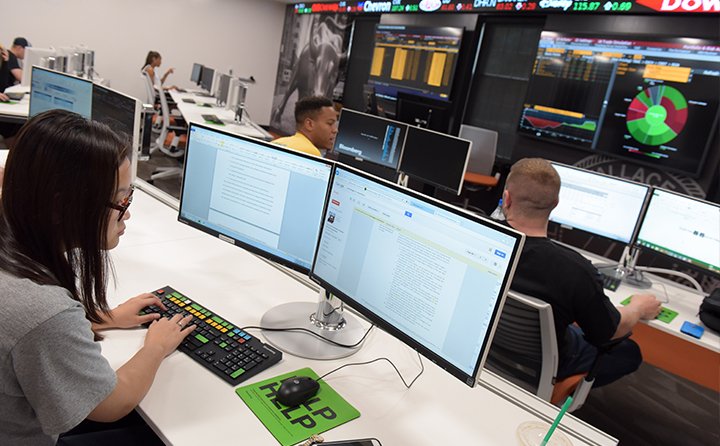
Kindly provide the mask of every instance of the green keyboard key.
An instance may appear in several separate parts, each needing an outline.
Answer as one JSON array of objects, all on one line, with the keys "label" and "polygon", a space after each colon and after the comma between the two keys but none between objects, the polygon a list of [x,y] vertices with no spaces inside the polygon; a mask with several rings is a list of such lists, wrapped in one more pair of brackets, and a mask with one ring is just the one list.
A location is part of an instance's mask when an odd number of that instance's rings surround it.
[{"label": "green keyboard key", "polygon": [[200,334],[196,334],[195,337],[195,338],[203,343],[203,344],[209,342],[209,340]]},{"label": "green keyboard key", "polygon": [[664,307],[661,307],[661,311],[656,318],[657,319],[661,321],[669,324],[678,314],[679,313],[675,311]]},{"label": "green keyboard key", "polygon": [[230,375],[231,377],[231,378],[235,379],[244,373],[245,373],[245,370],[241,368],[237,370]]}]

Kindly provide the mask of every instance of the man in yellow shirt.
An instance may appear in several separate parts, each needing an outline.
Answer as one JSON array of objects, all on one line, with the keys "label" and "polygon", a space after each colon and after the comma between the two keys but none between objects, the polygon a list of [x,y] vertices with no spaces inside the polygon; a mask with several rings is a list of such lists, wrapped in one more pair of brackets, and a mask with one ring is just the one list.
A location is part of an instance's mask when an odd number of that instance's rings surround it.
[{"label": "man in yellow shirt", "polygon": [[298,100],[295,105],[296,133],[292,136],[277,138],[273,143],[285,146],[291,149],[317,156],[321,156],[321,150],[332,150],[337,132],[337,125],[338,115],[334,108],[331,100],[324,97],[314,96]]}]

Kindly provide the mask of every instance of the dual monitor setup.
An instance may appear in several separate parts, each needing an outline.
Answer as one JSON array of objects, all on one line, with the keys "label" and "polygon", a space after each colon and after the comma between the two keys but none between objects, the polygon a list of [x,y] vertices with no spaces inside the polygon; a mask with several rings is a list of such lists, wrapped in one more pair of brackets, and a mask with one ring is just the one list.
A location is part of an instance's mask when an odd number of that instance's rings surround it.
[{"label": "dual monitor setup", "polygon": [[204,65],[198,63],[194,63],[192,68],[190,81],[199,86],[206,94],[216,98],[217,104],[235,112],[235,120],[241,121],[247,93],[247,87],[249,83],[254,83],[254,78],[244,79],[234,77],[230,74],[225,74]]},{"label": "dual monitor setup", "polygon": [[334,151],[358,162],[354,165],[363,170],[366,163],[402,174],[400,180],[406,184],[406,177],[414,178],[432,186],[457,194],[461,191],[472,144],[470,141],[376,116],[344,108],[341,112],[334,147]]},{"label": "dual monitor setup", "polygon": [[[638,287],[650,287],[650,282],[639,273],[642,268],[635,266],[640,249],[646,249],[684,263],[689,266],[714,274],[720,274],[720,205],[671,191],[574,167],[553,163],[561,179],[559,203],[550,216],[551,221],[567,228],[577,229],[627,245],[619,266],[605,272]],[[668,274],[677,274],[671,270]]]},{"label": "dual monitor setup", "polygon": [[[474,386],[483,363],[525,236],[515,231],[345,165],[290,150],[264,142],[191,123],[189,132],[178,221],[305,274],[322,287],[318,304],[297,302],[272,308],[262,317],[261,326],[276,329],[303,327],[313,330],[324,338],[344,344],[358,343],[364,331],[352,316],[343,310],[343,303],[428,358],[469,386]],[[338,347],[304,333],[264,331],[269,343],[296,356],[325,359],[347,356],[359,348]]]},{"label": "dual monitor setup", "polygon": [[141,101],[86,79],[33,65],[30,70],[23,71],[31,73],[29,115],[31,117],[48,110],[59,109],[71,111],[79,114],[86,118],[105,123],[124,140],[128,141],[132,148],[133,157],[139,148],[142,105]]}]

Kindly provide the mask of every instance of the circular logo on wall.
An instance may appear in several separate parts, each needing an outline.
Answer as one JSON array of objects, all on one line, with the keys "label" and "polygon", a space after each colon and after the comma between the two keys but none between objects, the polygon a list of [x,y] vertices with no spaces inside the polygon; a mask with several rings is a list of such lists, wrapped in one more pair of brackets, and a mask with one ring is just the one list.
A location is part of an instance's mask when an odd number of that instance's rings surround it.
[{"label": "circular logo on wall", "polygon": [[419,9],[425,12],[432,12],[438,10],[442,5],[442,1],[440,0],[422,0],[419,5]]},{"label": "circular logo on wall", "polygon": [[706,197],[706,193],[698,183],[693,179],[679,174],[667,172],[637,165],[606,156],[602,155],[592,155],[574,162],[575,166],[594,171],[647,184],[669,190],[680,192],[689,196],[703,199]]}]

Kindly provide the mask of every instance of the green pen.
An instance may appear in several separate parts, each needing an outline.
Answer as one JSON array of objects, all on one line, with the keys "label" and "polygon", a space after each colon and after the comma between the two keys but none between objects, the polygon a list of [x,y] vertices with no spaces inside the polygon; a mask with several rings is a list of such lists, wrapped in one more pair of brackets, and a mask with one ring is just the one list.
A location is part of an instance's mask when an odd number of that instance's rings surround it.
[{"label": "green pen", "polygon": [[540,446],[546,446],[553,433],[557,427],[573,400],[572,396],[568,396],[551,426],[541,443]]}]

